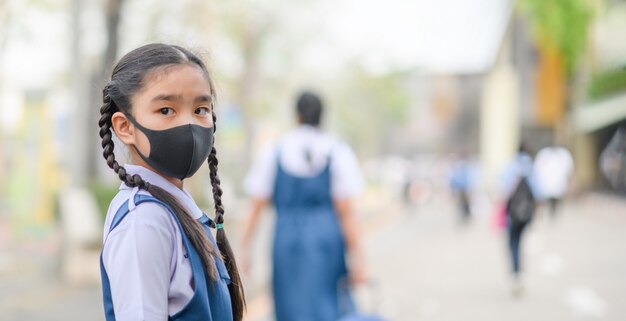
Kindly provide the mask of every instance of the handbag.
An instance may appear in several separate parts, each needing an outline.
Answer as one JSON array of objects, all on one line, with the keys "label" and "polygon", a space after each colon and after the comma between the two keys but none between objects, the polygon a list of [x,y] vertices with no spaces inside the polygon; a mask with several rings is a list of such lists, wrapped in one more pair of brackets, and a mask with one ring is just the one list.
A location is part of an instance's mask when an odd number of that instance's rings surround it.
[{"label": "handbag", "polygon": [[[342,280],[339,285],[339,306],[343,316],[337,321],[384,321],[383,317],[373,314],[367,314],[360,312],[352,295],[352,288],[348,280]],[[375,296],[379,289],[376,282],[370,281],[367,284],[371,299]],[[372,301],[373,302],[381,302],[379,301]]]},{"label": "handbag", "polygon": [[493,205],[491,217],[491,226],[494,231],[498,232],[507,228],[508,224],[508,220],[506,212],[506,202],[500,201],[502,202],[497,202]]}]

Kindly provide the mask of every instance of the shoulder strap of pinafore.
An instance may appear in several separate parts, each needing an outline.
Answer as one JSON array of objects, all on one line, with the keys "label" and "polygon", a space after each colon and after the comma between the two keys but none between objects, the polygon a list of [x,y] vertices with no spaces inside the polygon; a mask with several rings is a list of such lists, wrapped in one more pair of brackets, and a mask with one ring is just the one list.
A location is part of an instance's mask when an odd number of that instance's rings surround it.
[{"label": "shoulder strap of pinafore", "polygon": [[[116,320],[113,306],[112,295],[110,287],[110,282],[103,263],[104,243],[100,257],[100,266],[102,283],[103,297],[106,321],[114,321]],[[109,228],[108,235],[119,225],[129,212],[129,201],[128,199],[117,211],[113,218]],[[140,203],[149,201],[152,202],[159,203],[170,211],[172,210],[166,204],[151,196],[136,194],[134,200],[136,206]]]},{"label": "shoulder strap of pinafore", "polygon": [[[136,194],[133,199],[135,206],[145,202],[151,202],[159,204],[168,210],[175,219],[182,235],[184,245],[190,256],[193,274],[194,283],[196,291],[201,291],[206,298],[206,282],[205,275],[202,264],[199,258],[195,253],[195,249],[190,245],[186,236],[183,231],[179,222],[170,206],[154,197],[150,195]],[[116,321],[114,310],[110,282],[103,263],[104,243],[103,248],[100,258],[100,264],[103,296],[105,315],[106,321]],[[129,208],[129,199],[117,211],[113,218],[108,232],[109,234],[120,224],[130,211]]]}]

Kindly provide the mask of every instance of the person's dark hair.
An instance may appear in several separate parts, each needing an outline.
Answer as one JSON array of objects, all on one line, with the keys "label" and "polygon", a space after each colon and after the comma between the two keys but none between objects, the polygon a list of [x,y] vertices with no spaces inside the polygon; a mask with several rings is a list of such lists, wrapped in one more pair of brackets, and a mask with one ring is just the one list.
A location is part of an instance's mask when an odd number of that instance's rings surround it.
[{"label": "person's dark hair", "polygon": [[[182,47],[163,44],[149,44],[136,49],[123,56],[113,70],[110,81],[103,89],[103,104],[100,109],[99,134],[102,139],[103,155],[109,167],[113,169],[126,185],[147,190],[150,194],[170,206],[180,222],[184,232],[200,256],[206,271],[207,277],[212,280],[217,280],[219,276],[212,260],[223,259],[232,282],[228,286],[231,298],[234,321],[242,320],[245,307],[245,299],[240,277],[233,253],[223,228],[218,228],[216,236],[216,242],[223,258],[221,258],[210,242],[200,222],[194,219],[173,195],[161,188],[147,183],[138,175],[129,175],[124,168],[116,161],[114,153],[114,143],[112,137],[112,116],[116,111],[125,112],[132,115],[131,97],[144,87],[147,77],[158,71],[172,66],[188,64],[200,68],[204,74],[210,86],[211,94],[215,96],[215,89],[206,66],[197,56]],[[222,225],[224,221],[224,209],[221,198],[222,194],[219,177],[217,172],[218,164],[215,146],[208,157],[208,163],[215,207],[215,222]],[[213,111],[214,132],[216,128],[216,116]]]},{"label": "person's dark hair", "polygon": [[317,95],[309,91],[305,91],[298,96],[296,107],[297,109],[297,113],[300,123],[313,126],[319,126],[323,109],[322,101]]},{"label": "person's dark hair", "polygon": [[522,141],[519,145],[518,149],[518,153],[526,153],[528,154],[529,152],[527,148],[525,143],[523,142]]}]

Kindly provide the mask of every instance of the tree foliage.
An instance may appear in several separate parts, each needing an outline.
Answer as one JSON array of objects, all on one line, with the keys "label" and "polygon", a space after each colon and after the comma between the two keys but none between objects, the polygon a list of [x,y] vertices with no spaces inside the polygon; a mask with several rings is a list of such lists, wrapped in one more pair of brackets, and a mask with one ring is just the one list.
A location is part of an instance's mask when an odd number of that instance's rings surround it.
[{"label": "tree foliage", "polygon": [[375,155],[386,148],[380,145],[392,138],[399,128],[407,125],[405,120],[410,102],[408,75],[400,72],[393,72],[377,76],[369,74],[359,67],[354,66],[346,71],[342,83],[337,83],[336,91],[332,93],[336,100],[333,107],[340,130],[361,155]]},{"label": "tree foliage", "polygon": [[574,70],[579,59],[584,52],[586,45],[588,36],[588,32],[593,16],[593,9],[588,0],[517,0],[517,4],[519,8],[528,18],[534,33],[540,44],[546,46],[556,49],[563,58],[563,63],[566,71],[571,74]]}]

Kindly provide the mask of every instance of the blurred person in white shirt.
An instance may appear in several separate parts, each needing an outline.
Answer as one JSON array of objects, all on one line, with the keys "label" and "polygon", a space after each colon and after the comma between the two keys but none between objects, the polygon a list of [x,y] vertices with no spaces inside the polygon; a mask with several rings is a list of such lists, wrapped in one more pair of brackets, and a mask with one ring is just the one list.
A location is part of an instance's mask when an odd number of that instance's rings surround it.
[{"label": "blurred person in white shirt", "polygon": [[352,200],[363,191],[364,183],[357,159],[348,145],[323,132],[319,126],[323,109],[321,100],[315,93],[303,92],[298,98],[296,106],[298,127],[285,135],[276,146],[267,151],[251,168],[245,180],[245,189],[253,202],[245,226],[243,241],[243,269],[248,269],[250,262],[250,248],[262,208],[273,204],[277,215],[274,232],[272,263],[272,284],[276,321],[310,320],[334,321],[350,311],[342,311],[339,305],[345,298],[339,287],[346,276],[353,282],[359,283],[365,280],[364,258]]},{"label": "blurred person in white shirt", "polygon": [[574,168],[574,164],[573,159],[569,151],[563,147],[553,145],[541,149],[537,154],[535,160],[535,179],[539,189],[540,198],[549,202],[551,214],[553,217],[556,215],[559,204],[567,192],[570,178]]}]

